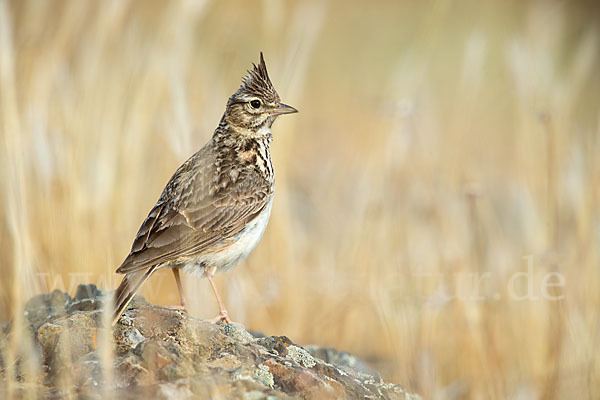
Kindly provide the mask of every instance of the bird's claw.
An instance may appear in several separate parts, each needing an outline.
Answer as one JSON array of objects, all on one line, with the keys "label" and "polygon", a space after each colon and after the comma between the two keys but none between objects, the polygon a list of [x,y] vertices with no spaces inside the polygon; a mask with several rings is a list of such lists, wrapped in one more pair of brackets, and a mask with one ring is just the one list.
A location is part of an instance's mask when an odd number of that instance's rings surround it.
[{"label": "bird's claw", "polygon": [[209,320],[210,322],[215,324],[221,322],[223,322],[227,324],[232,324],[232,322],[228,315],[228,312],[225,310],[221,310],[218,316],[214,318]]},{"label": "bird's claw", "polygon": [[189,312],[185,306],[177,305],[169,305],[164,307],[174,310],[181,311],[187,313]]}]

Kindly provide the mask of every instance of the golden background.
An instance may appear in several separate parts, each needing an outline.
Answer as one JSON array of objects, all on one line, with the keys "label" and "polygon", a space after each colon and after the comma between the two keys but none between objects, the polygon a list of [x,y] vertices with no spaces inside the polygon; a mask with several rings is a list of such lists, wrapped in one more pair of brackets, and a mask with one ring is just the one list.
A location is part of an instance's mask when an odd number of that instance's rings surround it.
[{"label": "golden background", "polygon": [[[383,377],[429,398],[452,399],[598,398],[600,394],[600,39],[600,13],[594,3],[549,1],[307,2],[277,1],[22,1],[0,1],[0,320],[9,320],[31,295],[59,288],[73,293],[77,283],[93,282],[105,289],[115,288],[120,278],[113,272],[129,251],[135,233],[175,169],[206,142],[219,121],[226,102],[262,50],[281,100],[301,110],[274,123],[272,151],[276,173],[276,195],[269,227],[255,252],[233,271],[216,276],[233,319],[269,335],[286,335],[299,344],[319,344],[353,352],[382,372]],[[193,316],[209,319],[218,312],[207,282],[186,276],[185,282]],[[176,287],[169,271],[160,271],[145,286],[143,294],[155,304],[177,304]]]}]

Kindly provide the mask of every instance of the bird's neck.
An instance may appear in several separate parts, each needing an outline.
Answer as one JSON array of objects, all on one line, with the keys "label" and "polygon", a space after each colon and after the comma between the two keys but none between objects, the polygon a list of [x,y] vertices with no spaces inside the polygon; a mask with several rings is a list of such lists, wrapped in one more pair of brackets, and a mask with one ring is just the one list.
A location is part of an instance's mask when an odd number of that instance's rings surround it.
[{"label": "bird's neck", "polygon": [[217,150],[217,164],[222,167],[226,165],[243,165],[255,167],[263,174],[266,179],[271,180],[274,178],[274,173],[270,155],[270,144],[272,137],[270,126],[266,125],[251,131],[245,128],[235,127],[231,125],[223,118],[215,131],[213,137]]},{"label": "bird's neck", "polygon": [[266,147],[268,151],[270,142],[272,141],[271,123],[267,122],[261,126],[249,128],[236,126],[229,123],[224,114],[218,126],[213,135],[213,140],[218,144],[233,148],[244,149],[254,142],[259,143]]}]

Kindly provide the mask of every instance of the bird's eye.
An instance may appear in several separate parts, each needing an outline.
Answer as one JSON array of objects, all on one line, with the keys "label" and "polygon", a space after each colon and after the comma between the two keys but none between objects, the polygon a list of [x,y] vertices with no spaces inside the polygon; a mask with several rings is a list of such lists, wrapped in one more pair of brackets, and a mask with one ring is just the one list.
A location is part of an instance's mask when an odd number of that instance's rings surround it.
[{"label": "bird's eye", "polygon": [[261,102],[258,100],[252,100],[251,102],[250,100],[250,105],[254,108],[256,109],[260,107],[261,106]]}]

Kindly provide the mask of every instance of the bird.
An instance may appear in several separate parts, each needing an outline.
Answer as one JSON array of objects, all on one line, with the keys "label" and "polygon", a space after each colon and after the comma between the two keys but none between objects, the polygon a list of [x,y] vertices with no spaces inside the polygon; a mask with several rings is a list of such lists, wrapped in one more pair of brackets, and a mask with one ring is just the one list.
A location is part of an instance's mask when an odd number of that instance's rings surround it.
[{"label": "bird", "polygon": [[113,323],[114,327],[139,288],[153,273],[162,268],[170,268],[174,275],[181,302],[181,309],[187,311],[187,304],[181,281],[180,271],[207,278],[219,305],[219,314],[212,322],[232,323],[213,278],[215,273],[229,270],[251,253],[261,239],[269,220],[274,194],[274,171],[270,153],[272,137],[271,126],[279,116],[298,112],[297,109],[282,102],[269,77],[262,51],[259,62],[253,66],[242,80],[241,86],[227,101],[224,113],[210,140],[178,168],[166,185],[158,200],[141,225],[133,242],[130,253],[115,272],[125,275],[114,294]]}]

